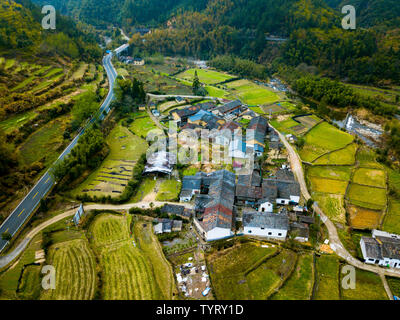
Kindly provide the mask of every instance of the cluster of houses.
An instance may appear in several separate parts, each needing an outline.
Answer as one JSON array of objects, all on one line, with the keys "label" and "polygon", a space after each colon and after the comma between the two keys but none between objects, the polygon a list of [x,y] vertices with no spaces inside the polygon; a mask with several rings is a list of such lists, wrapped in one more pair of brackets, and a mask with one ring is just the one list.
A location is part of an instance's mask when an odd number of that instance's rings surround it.
[{"label": "cluster of houses", "polygon": [[[213,103],[202,103],[181,109],[175,109],[170,112],[171,118],[176,121],[181,130],[189,129],[194,130],[198,133],[203,129],[210,130],[209,137],[215,144],[227,147],[229,148],[229,157],[239,159],[247,159],[251,156],[261,156],[265,149],[265,137],[268,132],[268,123],[266,119],[257,115],[251,110],[240,102],[240,100],[235,100],[222,104],[220,107]],[[234,120],[240,119],[251,120],[246,130],[247,132],[246,138],[242,136],[244,127],[238,122]]]},{"label": "cluster of houses", "polygon": [[[239,175],[236,180],[235,174],[226,170],[222,170],[209,173],[199,172],[192,176],[187,176],[183,178],[182,190],[180,196],[182,202],[191,201],[194,196],[195,209],[194,225],[205,240],[210,241],[231,237],[234,233],[235,220],[242,221],[243,234],[281,240],[285,240],[289,232],[295,233],[295,240],[308,242],[309,234],[309,224],[313,223],[314,219],[307,215],[307,209],[298,206],[300,199],[300,187],[293,174],[289,169],[279,169],[275,176],[267,179],[262,179],[260,169],[256,167],[250,175]],[[239,208],[243,209],[242,218],[237,217]],[[287,211],[287,206],[293,206],[293,212]]]},{"label": "cluster of houses", "polygon": [[377,230],[372,230],[372,237],[361,237],[360,244],[361,250],[365,263],[378,265],[387,267],[398,268],[400,269],[400,235],[392,234],[383,231]]}]

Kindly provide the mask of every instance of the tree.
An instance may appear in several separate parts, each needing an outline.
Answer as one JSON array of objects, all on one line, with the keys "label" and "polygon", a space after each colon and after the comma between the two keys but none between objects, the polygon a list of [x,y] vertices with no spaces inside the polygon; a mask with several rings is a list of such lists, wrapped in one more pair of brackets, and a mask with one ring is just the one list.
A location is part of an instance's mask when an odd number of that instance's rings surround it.
[{"label": "tree", "polygon": [[85,120],[95,113],[98,109],[99,108],[99,104],[97,100],[97,96],[93,92],[89,91],[80,96],[76,101],[72,109],[73,120],[80,124]]},{"label": "tree", "polygon": [[10,241],[12,239],[12,235],[8,232],[4,232],[2,235],[2,240],[6,241]]},{"label": "tree", "polygon": [[193,94],[197,94],[199,90],[201,85],[198,77],[197,70],[195,70],[193,84],[192,83]]}]

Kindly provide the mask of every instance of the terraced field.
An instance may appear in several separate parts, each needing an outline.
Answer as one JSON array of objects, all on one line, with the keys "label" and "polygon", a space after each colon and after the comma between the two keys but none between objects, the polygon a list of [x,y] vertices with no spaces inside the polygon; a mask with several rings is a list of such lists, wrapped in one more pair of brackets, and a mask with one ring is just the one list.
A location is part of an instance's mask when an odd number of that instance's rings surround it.
[{"label": "terraced field", "polygon": [[303,161],[312,162],[318,158],[328,153],[345,147],[349,144],[354,140],[353,136],[337,129],[333,126],[326,122],[323,122],[314,127],[311,131],[309,131],[305,137],[305,143],[304,147],[300,151],[299,153]]},{"label": "terraced field", "polygon": [[71,192],[72,196],[85,193],[91,196],[96,196],[100,197],[106,195],[106,196],[117,197],[122,194],[132,175],[134,165],[141,155],[146,152],[148,146],[146,141],[131,133],[128,129],[119,124],[111,131],[106,140],[110,148],[110,152],[99,168],[95,171],[79,186]]},{"label": "terraced field", "polygon": [[164,180],[161,184],[156,197],[156,201],[172,201],[178,199],[181,187],[181,183],[176,180],[172,179],[168,180]]},{"label": "terraced field", "polygon": [[317,289],[315,294],[314,299],[319,300],[340,300],[339,283],[339,262],[337,257],[332,255],[323,255],[318,257],[316,262],[317,270]]},{"label": "terraced field", "polygon": [[171,269],[164,257],[160,246],[155,238],[150,224],[137,221],[134,226],[134,239],[129,235],[128,222],[125,216],[121,216],[105,214],[97,217],[90,228],[93,244],[96,246],[99,257],[103,280],[102,297],[107,300],[118,300],[167,299],[171,299],[174,283]]},{"label": "terraced field", "polygon": [[89,248],[87,240],[79,239],[63,242],[55,245],[50,248],[48,259],[49,263],[55,267],[56,271],[56,286],[55,290],[47,290],[42,293],[41,299],[60,300],[91,300],[94,296],[96,288],[95,258],[93,253]]},{"label": "terraced field", "polygon": [[357,145],[354,143],[349,145],[343,149],[329,153],[320,157],[313,161],[313,164],[318,165],[353,165],[355,164],[355,160],[357,149]]}]

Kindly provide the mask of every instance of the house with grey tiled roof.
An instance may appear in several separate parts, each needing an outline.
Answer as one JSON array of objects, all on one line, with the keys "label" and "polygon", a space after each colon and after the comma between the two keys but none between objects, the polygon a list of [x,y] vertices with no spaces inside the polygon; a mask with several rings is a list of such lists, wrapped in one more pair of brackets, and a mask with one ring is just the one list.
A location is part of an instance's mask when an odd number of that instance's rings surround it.
[{"label": "house with grey tiled roof", "polygon": [[277,189],[276,201],[275,202],[279,205],[298,204],[300,200],[300,192],[301,192],[299,183],[295,179],[293,172],[288,169],[279,169],[276,174],[275,177],[263,180],[262,188],[264,193],[270,192],[266,189],[275,188]]},{"label": "house with grey tiled roof", "polygon": [[225,116],[229,114],[239,114],[240,112],[240,108],[242,105],[241,101],[239,100],[236,100],[226,103],[220,107],[219,106],[218,110],[222,116]]},{"label": "house with grey tiled roof", "polygon": [[243,214],[242,221],[245,235],[250,235],[263,237],[280,240],[285,240],[289,229],[289,217],[285,214],[278,214],[266,212],[262,213],[258,212],[247,212]]},{"label": "house with grey tiled roof", "polygon": [[385,232],[377,230],[372,230],[372,237],[361,237],[360,243],[361,251],[364,257],[365,263],[374,264],[382,266],[388,266],[394,268],[400,268],[400,235],[392,234]]},{"label": "house with grey tiled roof", "polygon": [[207,174],[202,172],[202,190],[206,193],[196,196],[195,203],[196,216],[194,220],[194,224],[205,240],[209,241],[226,238],[233,235],[232,229],[234,220],[233,213],[233,209],[235,197],[235,176],[233,173],[226,170],[220,170]]}]

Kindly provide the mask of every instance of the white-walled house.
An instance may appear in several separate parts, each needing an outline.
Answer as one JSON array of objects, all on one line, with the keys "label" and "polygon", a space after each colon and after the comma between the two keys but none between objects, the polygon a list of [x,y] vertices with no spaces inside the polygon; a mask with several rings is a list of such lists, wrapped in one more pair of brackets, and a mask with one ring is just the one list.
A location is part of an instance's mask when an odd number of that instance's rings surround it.
[{"label": "white-walled house", "polygon": [[243,214],[243,219],[244,235],[251,235],[269,238],[280,240],[285,240],[289,229],[289,220],[286,214],[276,214],[267,212],[263,213],[257,212],[248,212]]},{"label": "white-walled house", "polygon": [[272,213],[273,211],[273,203],[269,201],[265,200],[265,201],[260,203],[259,210],[257,211],[262,212],[267,212]]},{"label": "white-walled house", "polygon": [[366,263],[370,264],[374,264],[382,266],[388,266],[394,268],[400,268],[400,236],[377,230],[373,230],[372,237],[362,237],[360,241],[360,245],[363,256]]}]

